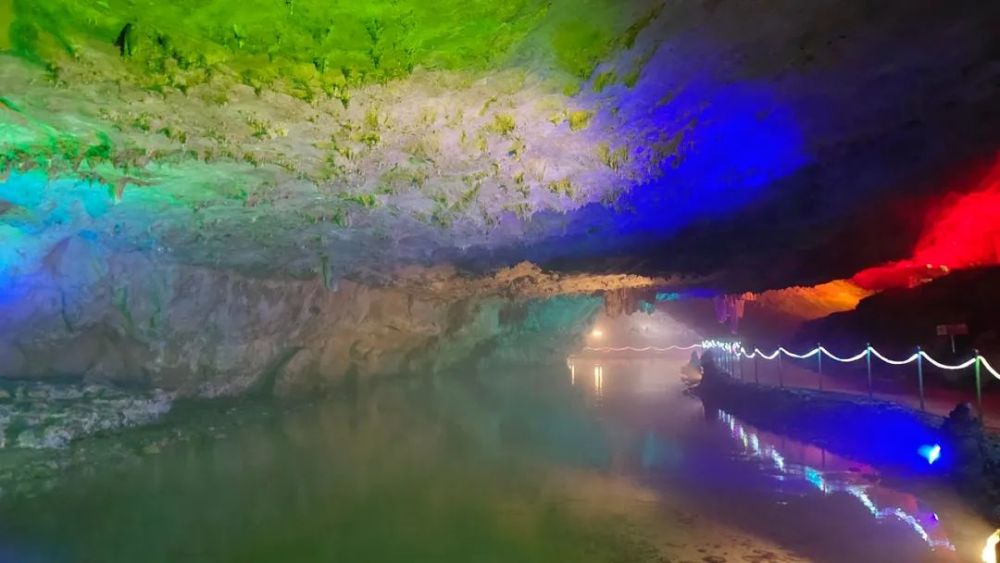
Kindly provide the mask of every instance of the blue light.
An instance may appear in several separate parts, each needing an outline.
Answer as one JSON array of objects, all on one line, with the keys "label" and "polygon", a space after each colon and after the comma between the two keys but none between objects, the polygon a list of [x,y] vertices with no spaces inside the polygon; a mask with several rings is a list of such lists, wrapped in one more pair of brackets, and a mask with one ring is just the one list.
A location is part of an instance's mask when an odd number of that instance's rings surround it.
[{"label": "blue light", "polygon": [[[615,204],[595,200],[566,214],[563,210],[543,210],[532,215],[529,240],[521,242],[511,258],[545,264],[554,260],[586,260],[590,257],[648,248],[653,249],[697,221],[729,219],[746,206],[781,191],[783,184],[809,164],[812,158],[795,110],[770,84],[752,81],[719,81],[713,73],[689,67],[678,73],[677,65],[686,66],[689,61],[672,59],[670,49],[662,49],[648,67],[667,69],[618,97],[613,132],[629,150],[627,169],[622,171],[621,193],[608,191]],[[674,296],[663,294],[664,299],[687,297],[682,292]],[[595,127],[584,135],[596,135],[603,130]]]},{"label": "blue light", "polygon": [[823,492],[827,492],[825,481],[821,473],[815,469],[810,467],[804,467],[804,476],[807,481]]},{"label": "blue light", "polygon": [[940,458],[941,452],[941,447],[937,443],[932,445],[923,445],[918,448],[918,452],[920,456],[927,460],[928,464],[933,465]]},{"label": "blue light", "polygon": [[655,298],[656,302],[671,301],[678,301],[686,299],[701,298],[711,298],[719,295],[719,292],[703,288],[696,288],[683,291],[674,291],[670,292],[662,291],[657,292]]}]

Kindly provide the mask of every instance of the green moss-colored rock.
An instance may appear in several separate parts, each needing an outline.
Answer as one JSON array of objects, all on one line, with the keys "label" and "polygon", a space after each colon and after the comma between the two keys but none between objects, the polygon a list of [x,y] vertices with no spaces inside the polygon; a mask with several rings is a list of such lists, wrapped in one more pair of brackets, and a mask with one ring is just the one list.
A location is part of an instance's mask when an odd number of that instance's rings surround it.
[{"label": "green moss-colored rock", "polygon": [[580,110],[576,110],[569,113],[567,117],[571,130],[576,131],[584,129],[589,125],[590,121],[594,114],[592,111]]},{"label": "green moss-colored rock", "polygon": [[494,116],[493,122],[489,126],[490,131],[505,136],[510,134],[516,129],[516,123],[514,117],[509,114],[498,114]]},{"label": "green moss-colored rock", "polygon": [[315,0],[276,1],[272,0],[188,0],[136,3],[131,0],[53,0],[45,3],[17,1],[0,6],[0,49],[14,51],[38,61],[52,61],[78,53],[78,46],[91,45],[119,55],[123,62],[148,88],[187,88],[207,80],[219,64],[242,74],[244,82],[258,90],[281,83],[281,88],[303,99],[350,84],[380,82],[409,74],[417,67],[436,69],[484,69],[501,62],[519,44],[540,33],[554,49],[558,68],[584,80],[596,64],[622,42],[616,39],[629,28],[620,5],[612,0],[587,1],[584,8],[571,1],[516,0],[500,3],[483,0],[374,0],[362,3]]},{"label": "green moss-colored rock", "polygon": [[597,76],[594,82],[593,88],[595,92],[599,93],[609,86],[614,84],[617,78],[615,71],[606,71]]}]

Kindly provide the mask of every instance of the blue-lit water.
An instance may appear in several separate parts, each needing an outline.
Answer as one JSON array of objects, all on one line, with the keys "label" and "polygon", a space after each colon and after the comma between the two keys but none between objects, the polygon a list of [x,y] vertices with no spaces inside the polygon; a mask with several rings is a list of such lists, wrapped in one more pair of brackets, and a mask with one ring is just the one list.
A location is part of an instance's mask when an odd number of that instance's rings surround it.
[{"label": "blue-lit water", "polygon": [[427,561],[485,562],[564,561],[727,561],[963,561],[971,559],[990,530],[943,487],[888,484],[875,468],[753,427],[684,393],[680,370],[686,355],[671,360],[600,362],[576,359],[563,368],[407,379],[360,387],[328,401],[279,407],[266,417],[244,416],[245,424],[226,425],[234,411],[196,417],[180,412],[168,424],[191,439],[173,441],[128,463],[88,466],[61,479],[50,488],[0,497],[0,561]]}]

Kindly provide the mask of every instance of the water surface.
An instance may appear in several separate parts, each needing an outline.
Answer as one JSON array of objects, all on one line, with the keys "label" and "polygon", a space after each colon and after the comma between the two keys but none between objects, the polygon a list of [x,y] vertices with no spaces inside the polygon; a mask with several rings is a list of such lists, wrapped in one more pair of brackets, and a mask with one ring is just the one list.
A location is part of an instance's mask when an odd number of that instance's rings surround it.
[{"label": "water surface", "polygon": [[195,438],[150,449],[135,462],[76,470],[48,490],[0,499],[0,561],[481,562],[571,562],[971,561],[988,528],[947,491],[920,485],[921,496],[884,483],[877,469],[750,426],[724,412],[709,410],[683,391],[679,370],[686,357],[673,359],[617,361],[574,360],[567,368],[420,378],[365,385],[321,403],[285,406],[270,416],[245,416],[242,424],[228,424],[234,410],[190,419],[181,410],[167,423]]}]

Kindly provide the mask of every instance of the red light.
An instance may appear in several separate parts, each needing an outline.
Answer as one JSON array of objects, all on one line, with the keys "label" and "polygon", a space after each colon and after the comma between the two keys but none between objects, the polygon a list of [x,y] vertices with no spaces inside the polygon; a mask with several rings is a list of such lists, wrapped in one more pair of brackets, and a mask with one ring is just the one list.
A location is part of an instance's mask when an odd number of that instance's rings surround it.
[{"label": "red light", "polygon": [[975,266],[996,264],[1000,263],[1000,157],[973,190],[959,196],[928,215],[928,224],[914,249],[912,258],[866,269],[856,274],[851,280],[862,288],[873,290],[913,286],[947,274],[951,270]]},{"label": "red light", "polygon": [[938,212],[931,215],[931,227],[924,232],[914,252],[914,261],[944,265],[952,269],[965,267],[1000,263],[1000,158],[974,191],[961,196]]}]

